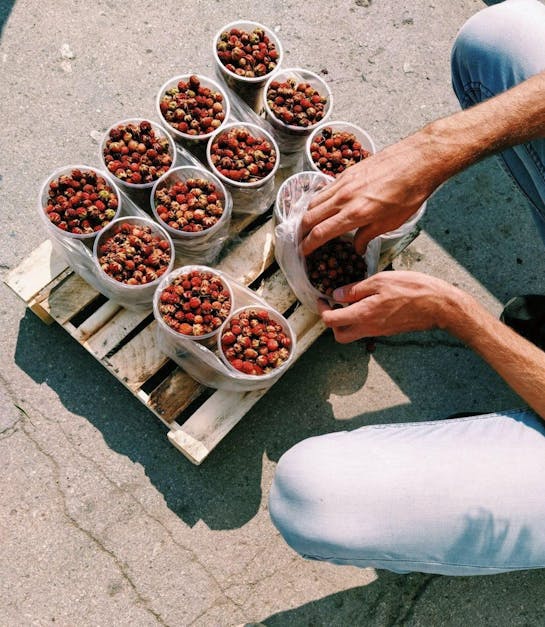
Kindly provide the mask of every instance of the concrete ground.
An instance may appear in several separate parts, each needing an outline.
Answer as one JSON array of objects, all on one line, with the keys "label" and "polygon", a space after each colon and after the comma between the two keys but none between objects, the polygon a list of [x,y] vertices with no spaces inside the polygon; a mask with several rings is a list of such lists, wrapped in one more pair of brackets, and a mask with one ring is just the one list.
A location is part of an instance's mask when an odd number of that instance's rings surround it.
[{"label": "concrete ground", "polygon": [[[543,625],[545,575],[541,570],[473,579],[394,574],[304,561],[285,545],[268,518],[267,498],[277,459],[292,445],[307,436],[374,423],[428,419],[462,411],[486,411],[519,406],[522,402],[486,365],[459,343],[440,333],[412,334],[379,341],[376,353],[368,356],[362,343],[341,347],[326,333],[200,466],[196,468],[168,443],[164,426],[58,326],[46,326],[2,283],[0,348],[2,357],[0,435],[3,482],[0,497],[0,625],[235,625],[257,621],[268,625]],[[3,129],[0,135],[1,269],[3,275],[16,266],[46,237],[35,219],[39,184],[54,168],[73,163],[98,164],[96,138],[114,121],[134,116],[155,118],[154,99],[159,87],[171,76],[189,71],[212,73],[211,40],[221,26],[242,16],[274,27],[286,50],[286,64],[323,72],[335,96],[334,117],[357,122],[369,131],[380,149],[428,122],[458,109],[449,80],[449,51],[459,26],[484,6],[479,0],[366,0],[255,2],[227,0],[193,3],[165,0],[161,3],[66,0],[3,0],[0,4],[0,97]],[[542,291],[545,260],[526,205],[494,160],[487,160],[448,182],[430,201],[421,236],[394,264],[442,276],[469,290],[497,314],[505,300],[519,292]]]}]

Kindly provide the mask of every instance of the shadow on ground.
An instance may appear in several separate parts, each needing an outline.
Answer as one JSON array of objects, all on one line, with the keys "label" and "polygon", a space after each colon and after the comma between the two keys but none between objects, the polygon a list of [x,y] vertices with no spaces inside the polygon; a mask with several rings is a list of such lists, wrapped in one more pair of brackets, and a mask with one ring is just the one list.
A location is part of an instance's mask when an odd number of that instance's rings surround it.
[{"label": "shadow on ground", "polygon": [[[377,571],[378,579],[363,587],[352,588],[268,617],[260,622],[268,627],[343,627],[347,625],[372,627],[431,626],[463,626],[472,625],[502,627],[518,625],[530,627],[542,625],[543,603],[540,592],[545,582],[545,571],[537,570],[491,576],[471,577],[447,577],[415,573],[407,575],[397,575],[384,571]],[[451,615],[455,606],[457,614]]]},{"label": "shadow on ground", "polygon": [[[20,324],[15,359],[18,366],[38,383],[45,383],[56,392],[67,409],[88,419],[101,433],[111,448],[143,466],[149,479],[163,495],[170,509],[191,527],[201,519],[212,529],[238,528],[254,517],[261,500],[261,470],[263,453],[276,462],[288,448],[306,437],[373,424],[439,418],[458,412],[490,411],[521,405],[520,401],[480,359],[442,332],[410,334],[380,340],[374,358],[398,387],[406,401],[395,406],[358,407],[348,420],[336,420],[330,401],[332,395],[339,397],[353,394],[362,388],[367,378],[369,357],[363,341],[344,346],[335,343],[328,331],[313,346],[220,444],[201,467],[195,467],[168,443],[164,426],[127,390],[99,364],[58,325],[47,327],[28,310]],[[523,220],[516,221],[507,208],[494,207],[496,219],[500,221],[499,240],[490,242],[489,222],[478,215],[486,212],[489,199],[486,190],[505,195],[514,193],[504,180],[497,180],[497,167],[488,161],[445,185],[432,200],[423,226],[441,245],[491,291],[501,299],[525,273],[511,255],[513,247],[502,247],[500,238],[525,237]],[[483,263],[483,241],[492,246],[493,263]],[[370,392],[373,401],[380,401],[381,390]],[[535,270],[544,276],[545,267],[543,263]],[[508,198],[502,197],[498,205],[509,205]],[[531,246],[520,255],[533,254]],[[74,365],[67,371],[66,363]]]},{"label": "shadow on ground", "polygon": [[[20,323],[15,359],[17,365],[35,381],[53,388],[68,411],[86,418],[100,431],[109,447],[142,466],[153,485],[162,493],[169,508],[191,527],[201,519],[212,529],[234,529],[245,525],[257,512],[261,499],[261,471],[263,454],[275,461],[293,445],[306,437],[371,424],[445,417],[457,411],[492,411],[521,403],[477,357],[443,333],[410,334],[380,341],[374,357],[408,401],[393,407],[362,407],[349,420],[336,420],[330,403],[332,394],[340,397],[358,392],[367,380],[370,358],[362,341],[341,347],[327,332],[247,415],[200,467],[195,467],[167,442],[166,429],[145,407],[57,325],[47,327],[28,311]],[[520,202],[493,162],[485,162],[447,183],[431,201],[423,228],[501,301],[522,285],[537,283],[545,269],[542,259],[536,259],[538,244],[529,215],[519,218]],[[368,586],[351,589],[270,617],[266,625],[383,625],[410,624],[418,610],[418,624],[442,624],[450,595],[462,600],[455,624],[464,624],[458,617],[472,616],[471,624],[498,624],[498,616],[520,616],[535,609],[517,610],[517,599],[527,604],[529,586],[537,588],[544,584],[541,572],[519,573],[486,578],[437,578],[416,574],[401,577],[380,570],[378,580]],[[474,599],[491,604],[501,597],[504,610],[495,613],[495,621],[474,619],[481,612]],[[420,598],[426,589],[434,590],[432,605]]]},{"label": "shadow on ground", "polygon": [[0,38],[4,27],[7,21],[12,10],[16,0],[3,0],[0,4]]}]

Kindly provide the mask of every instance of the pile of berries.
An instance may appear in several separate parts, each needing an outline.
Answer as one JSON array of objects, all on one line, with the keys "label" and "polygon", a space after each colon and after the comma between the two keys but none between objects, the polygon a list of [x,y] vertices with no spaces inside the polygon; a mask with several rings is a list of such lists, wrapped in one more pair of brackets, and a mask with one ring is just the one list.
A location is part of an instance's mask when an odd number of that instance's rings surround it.
[{"label": "pile of berries", "polygon": [[171,228],[186,232],[198,232],[206,230],[215,225],[223,214],[224,209],[222,201],[214,183],[205,179],[191,178],[185,181],[179,181],[156,190],[155,197],[157,216]]},{"label": "pile of berries", "polygon": [[103,150],[104,161],[109,171],[119,179],[130,184],[140,184],[154,182],[171,167],[174,158],[170,153],[170,144],[167,138],[156,134],[149,121],[144,120],[136,123],[121,124],[111,129]]},{"label": "pile of berries", "polygon": [[317,249],[306,257],[307,274],[312,285],[320,292],[327,296],[331,296],[332,292],[338,287],[365,279],[366,266],[364,258],[356,253],[352,242],[336,237]]},{"label": "pile of berries", "polygon": [[182,274],[174,278],[168,286],[164,288],[159,298],[159,312],[167,325],[181,334],[196,337],[211,333],[217,330],[228,316],[231,309],[231,300],[229,292],[219,275],[207,271],[193,270]]},{"label": "pile of berries", "polygon": [[194,136],[208,135],[217,129],[225,119],[225,114],[223,102],[223,95],[218,91],[202,86],[198,76],[192,74],[187,81],[179,81],[177,86],[168,89],[162,97],[160,103],[160,111],[167,122],[175,129],[182,133]]},{"label": "pile of berries", "polygon": [[103,177],[91,170],[85,170],[73,169],[70,175],[62,175],[49,183],[47,203],[45,211],[50,221],[61,230],[76,234],[90,234],[102,230],[114,218],[118,208],[118,198],[116,193]]},{"label": "pile of berries", "polygon": [[308,127],[317,123],[323,119],[327,103],[327,98],[323,96],[313,87],[308,83],[297,83],[294,78],[289,78],[285,81],[281,82],[275,80],[271,82],[266,94],[267,104],[274,116],[286,124],[294,126]]},{"label": "pile of berries", "polygon": [[329,127],[324,127],[316,136],[310,147],[311,157],[316,166],[325,174],[335,177],[349,167],[370,156],[370,153],[364,149],[354,134],[346,131],[336,131]]},{"label": "pile of berries", "polygon": [[279,53],[275,45],[260,27],[250,32],[234,28],[228,31],[222,32],[216,45],[218,58],[228,71],[244,77],[258,77],[266,75],[276,68]]},{"label": "pile of berries", "polygon": [[165,273],[168,268],[171,258],[170,243],[161,236],[152,234],[151,226],[134,224],[124,222],[115,226],[115,233],[107,238],[99,247],[98,256],[99,263],[104,272],[117,281],[130,285],[141,285],[150,283]]},{"label": "pile of berries", "polygon": [[210,152],[211,161],[215,168],[224,176],[234,181],[248,183],[255,182],[267,176],[275,167],[277,156],[272,144],[267,139],[254,137],[246,128],[236,127],[219,134],[211,145]]},{"label": "pile of berries", "polygon": [[247,309],[228,321],[221,336],[221,348],[226,358],[233,368],[246,374],[253,375],[263,375],[283,365],[289,357],[291,348],[291,339],[280,324],[271,319],[267,311],[256,309]]}]

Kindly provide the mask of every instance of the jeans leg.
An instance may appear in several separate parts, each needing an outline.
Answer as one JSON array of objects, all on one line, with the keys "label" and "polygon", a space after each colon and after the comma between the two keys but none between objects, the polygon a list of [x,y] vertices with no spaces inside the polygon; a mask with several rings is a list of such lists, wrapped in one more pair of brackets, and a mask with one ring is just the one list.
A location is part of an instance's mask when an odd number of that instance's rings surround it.
[{"label": "jeans leg", "polygon": [[[545,69],[545,6],[537,0],[507,0],[499,4],[489,7],[472,16],[461,29],[454,44],[451,61],[453,87],[463,109],[509,89]],[[500,156],[501,161],[516,184],[530,202],[540,234],[545,242],[545,140],[540,139],[504,151]]]},{"label": "jeans leg", "polygon": [[448,575],[491,574],[515,570],[545,567],[545,426],[534,413],[522,410],[441,421],[373,426],[306,439],[287,451],[279,461],[270,496],[269,506],[271,518],[289,545],[304,557],[336,563],[406,572],[415,571]]}]

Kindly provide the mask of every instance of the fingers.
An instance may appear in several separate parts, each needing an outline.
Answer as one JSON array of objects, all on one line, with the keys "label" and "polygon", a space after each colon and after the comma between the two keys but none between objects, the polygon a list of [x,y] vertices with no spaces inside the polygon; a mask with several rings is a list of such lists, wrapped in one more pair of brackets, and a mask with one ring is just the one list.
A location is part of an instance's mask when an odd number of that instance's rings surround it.
[{"label": "fingers", "polygon": [[322,312],[322,318],[327,327],[332,328],[336,341],[340,343],[348,343],[360,338],[373,335],[371,325],[366,323],[362,318],[361,311],[357,312],[351,311],[351,307],[332,309],[325,307]]},{"label": "fingers", "polygon": [[366,250],[368,245],[371,240],[375,238],[379,234],[376,230],[372,230],[370,226],[365,226],[367,227],[362,227],[357,230],[354,239],[354,247],[356,251],[359,255],[363,255]]},{"label": "fingers", "polygon": [[301,245],[301,251],[305,257],[328,241],[346,233],[353,228],[345,214],[339,213],[334,213],[336,214],[315,225],[303,239]]},{"label": "fingers", "polygon": [[333,292],[333,298],[340,303],[353,303],[373,295],[377,294],[377,289],[375,288],[373,279],[371,278],[362,281],[355,282],[338,288]]}]

